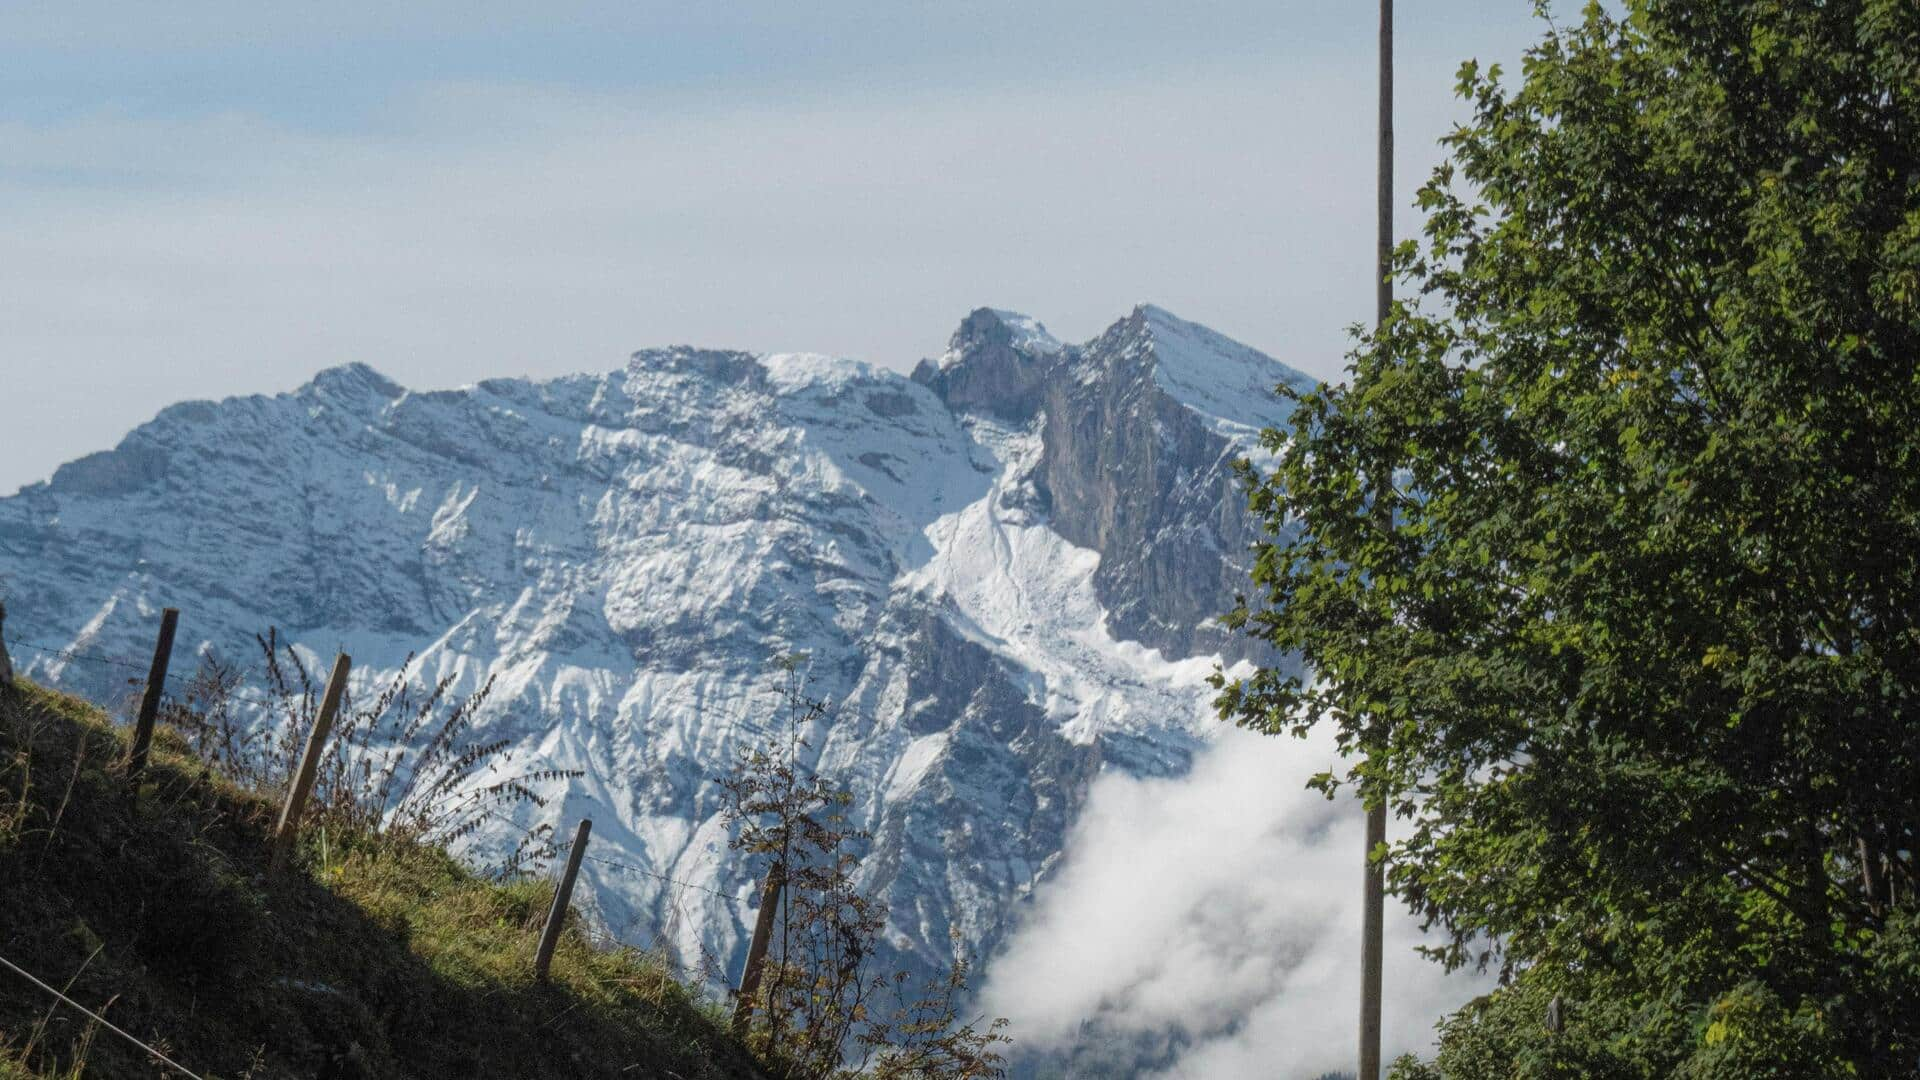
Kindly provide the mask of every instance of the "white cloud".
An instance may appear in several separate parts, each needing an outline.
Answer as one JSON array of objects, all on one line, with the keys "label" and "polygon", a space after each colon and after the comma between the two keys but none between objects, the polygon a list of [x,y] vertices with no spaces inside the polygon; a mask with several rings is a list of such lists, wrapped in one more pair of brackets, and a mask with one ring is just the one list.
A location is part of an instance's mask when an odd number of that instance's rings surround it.
[{"label": "white cloud", "polygon": [[[1104,1040],[1139,1036],[1155,1046],[1186,1045],[1165,1075],[1226,1080],[1305,1077],[1354,1068],[1364,821],[1353,799],[1327,800],[1303,787],[1311,774],[1339,766],[1327,740],[1270,739],[1231,730],[1199,758],[1189,776],[1173,780],[1135,779],[1109,772],[1097,781],[1058,872],[1041,886],[1022,928],[985,970],[982,1009],[1013,1018],[1019,1046],[1045,1049],[1069,1046],[1086,1026]],[[1431,1047],[1434,1021],[1487,988],[1487,979],[1468,974],[1448,975],[1412,951],[1421,939],[1417,921],[1390,901],[1386,951],[1385,1041],[1390,1056]]]}]

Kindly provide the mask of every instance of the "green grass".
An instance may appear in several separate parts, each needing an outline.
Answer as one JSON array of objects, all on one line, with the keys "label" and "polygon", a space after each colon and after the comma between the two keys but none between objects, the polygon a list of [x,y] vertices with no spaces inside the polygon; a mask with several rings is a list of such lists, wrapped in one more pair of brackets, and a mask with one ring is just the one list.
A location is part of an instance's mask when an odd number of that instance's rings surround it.
[{"label": "green grass", "polygon": [[[0,953],[205,1077],[467,1078],[472,1077],[759,1077],[763,1073],[726,1031],[722,1010],[684,988],[657,957],[639,951],[598,951],[571,923],[556,953],[550,986],[532,983],[532,954],[552,890],[546,880],[487,881],[439,849],[376,837],[328,835],[323,862],[317,836],[310,834],[300,869],[272,878],[266,872],[266,841],[276,807],[213,776],[171,731],[159,732],[152,763],[136,791],[120,767],[125,738],[91,705],[24,683],[0,693]],[[0,1080],[78,1076],[170,1076],[139,1050],[0,969]]]}]

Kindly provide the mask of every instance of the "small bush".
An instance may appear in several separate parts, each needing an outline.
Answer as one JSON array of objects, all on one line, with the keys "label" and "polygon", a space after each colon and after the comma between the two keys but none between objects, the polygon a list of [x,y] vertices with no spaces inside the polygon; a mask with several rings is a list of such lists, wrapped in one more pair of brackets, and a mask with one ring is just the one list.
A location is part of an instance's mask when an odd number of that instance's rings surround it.
[{"label": "small bush", "polygon": [[[518,804],[546,805],[536,786],[582,776],[578,770],[539,768],[508,772],[508,740],[474,740],[473,724],[492,692],[491,678],[466,696],[453,696],[454,675],[421,685],[409,657],[370,701],[356,704],[349,690],[319,763],[307,813],[310,820],[327,823],[338,833],[388,833],[432,845],[454,843]],[[266,716],[259,715],[261,696],[246,691],[242,673],[216,656],[203,656],[184,693],[167,707],[167,722],[183,734],[189,751],[219,775],[245,789],[277,795],[289,786],[317,718],[324,684],[299,653],[270,630],[257,638],[265,679]],[[501,876],[539,867],[555,851],[550,824],[532,829],[502,862]]]},{"label": "small bush", "polygon": [[850,795],[800,765],[801,733],[828,714],[827,703],[807,697],[797,663],[786,664],[786,747],[746,753],[722,781],[734,845],[764,865],[763,872],[785,883],[761,983],[749,1000],[736,1004],[753,1016],[748,1041],[784,1080],[822,1080],[863,1075],[895,1080],[967,1080],[1003,1077],[1004,1018],[981,1027],[960,1021],[959,1004],[966,995],[968,964],[961,960],[945,978],[923,988],[910,987],[908,973],[878,970],[879,940],[886,923],[886,905],[858,889],[859,850],[869,836],[849,825],[844,814]]}]

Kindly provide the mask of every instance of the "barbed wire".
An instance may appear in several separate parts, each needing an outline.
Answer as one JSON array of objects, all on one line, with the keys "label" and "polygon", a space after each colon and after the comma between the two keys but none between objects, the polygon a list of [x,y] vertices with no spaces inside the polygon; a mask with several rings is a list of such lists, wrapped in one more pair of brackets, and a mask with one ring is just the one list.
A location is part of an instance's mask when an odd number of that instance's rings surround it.
[{"label": "barbed wire", "polygon": [[158,1050],[108,1021],[102,1016],[87,1008],[1,955],[0,964],[4,966],[62,1002],[82,1013],[112,1032],[132,1043],[159,1061],[193,1080],[203,1080],[200,1076],[176,1062]]},{"label": "barbed wire", "polygon": [[[9,636],[3,642],[9,649],[18,647],[45,654],[62,663],[77,661],[112,666],[151,676],[151,664],[144,664],[107,655],[96,651],[83,649],[77,646],[57,647]],[[291,694],[278,698],[262,696],[242,692],[236,688],[228,688],[226,696],[251,704],[272,707],[284,705]],[[169,671],[165,677],[167,682],[186,687],[193,686],[192,677]]]},{"label": "barbed wire", "polygon": [[[56,646],[6,635],[0,642],[9,647],[20,647],[44,654],[62,662],[79,661],[112,666],[147,676],[151,676],[151,664],[112,656],[76,645]],[[770,739],[786,739],[796,737],[796,732],[779,732],[738,715],[724,717],[729,728],[742,729]],[[247,703],[271,707],[284,705],[288,699],[299,696],[291,692],[280,696],[260,695],[242,691],[236,686],[225,689],[225,696]],[[164,677],[167,682],[184,687],[192,687],[196,677],[169,670]],[[683,686],[670,693],[658,706],[669,705],[692,690],[693,686]],[[250,668],[240,674],[242,680],[253,673]]]},{"label": "barbed wire", "polygon": [[[68,662],[75,661],[103,664],[150,675],[150,666],[74,646],[58,647],[9,636],[0,641],[8,647],[21,647]],[[774,741],[804,742],[797,730],[781,732],[739,716],[724,717],[728,729],[747,732]],[[264,696],[242,691],[236,687],[228,687],[223,696],[249,704],[268,708],[285,707],[296,694],[291,693],[281,696]],[[795,760],[792,767],[812,780],[825,780],[816,770]],[[164,678],[177,685],[192,686],[192,678],[169,671]],[[668,702],[686,691],[682,690],[668,696]]]},{"label": "barbed wire", "polygon": [[[534,828],[527,828],[515,819],[481,806],[472,807],[474,813],[506,824],[521,832],[528,839],[538,839],[538,825]],[[559,850],[571,845],[571,840],[564,845],[559,845],[555,850]]]},{"label": "barbed wire", "polygon": [[[798,747],[805,745],[800,724],[790,725],[787,731],[779,731],[736,714],[722,718],[730,731],[748,733],[768,740],[770,745],[757,751],[769,755],[783,748],[796,754],[790,765],[797,773],[813,781],[831,783],[814,769],[796,760]],[[729,903],[742,913],[755,910],[755,901],[746,901],[717,889],[615,859],[584,853],[583,860],[624,872],[633,873],[682,890],[692,889]],[[59,647],[8,636],[0,643],[40,652],[64,662],[77,661],[107,665],[151,676],[151,666],[75,646]],[[531,827],[485,806],[473,806],[469,811],[509,827],[522,841],[543,845],[557,856],[570,850],[574,841],[555,842],[555,823],[544,823]],[[224,688],[225,697],[268,708],[285,707],[293,694],[277,697],[264,697],[241,692],[236,685]],[[165,681],[179,685],[192,686],[190,679],[169,671]],[[594,931],[623,948],[640,948],[603,931]],[[664,705],[694,688],[689,686],[676,689],[659,705]],[[662,957],[684,973],[690,971],[671,957]],[[537,756],[534,762],[558,769],[550,760]],[[677,896],[668,901],[682,917]],[[241,673],[242,680],[252,671]]]},{"label": "barbed wire", "polygon": [[[75,646],[58,647],[7,635],[0,643],[10,647],[20,647],[44,654],[63,662],[77,661],[107,665],[151,676],[151,666]],[[743,730],[770,740],[802,741],[797,731],[780,732],[737,715],[724,718],[729,730]],[[264,708],[282,708],[299,695],[291,692],[280,696],[262,695],[240,690],[237,686],[224,689],[224,697]],[[193,678],[169,671],[165,676],[166,681],[177,686],[193,688]],[[792,765],[810,779],[823,780],[817,771],[796,761]],[[691,687],[684,687],[668,695],[662,706],[688,692]],[[252,672],[242,672],[242,679]]]},{"label": "barbed wire", "polygon": [[57,648],[23,640],[15,637],[9,637],[6,642],[9,647],[22,647],[53,656],[57,660],[63,662],[78,660],[111,665],[142,672],[149,671],[148,667],[134,662],[83,650],[76,646]]},{"label": "barbed wire", "polygon": [[[57,647],[8,635],[0,639],[0,646],[25,648],[67,662],[77,661],[106,665],[151,676],[151,665],[123,659],[75,646]],[[749,732],[775,743],[785,740],[791,746],[805,743],[798,728],[781,732],[738,715],[723,718],[729,730]],[[284,708],[299,695],[290,692],[281,696],[258,695],[233,686],[223,689],[224,697],[266,709]],[[813,781],[831,783],[816,770],[796,759],[789,764],[800,774]],[[193,678],[169,671],[165,676],[167,682],[180,686],[193,687]],[[689,688],[682,688],[669,695],[663,705],[687,692]],[[773,753],[774,747],[761,748],[760,753]],[[250,669],[241,675],[242,680],[251,673]]]},{"label": "barbed wire", "polygon": [[[626,940],[606,929],[594,926],[584,920],[575,925],[579,932],[590,942],[604,949],[623,950],[641,954],[657,960],[683,978],[697,980],[724,977],[717,962],[712,962],[712,971],[703,970],[689,965],[678,959],[670,945],[663,939],[650,946],[640,946]],[[711,961],[709,957],[702,958]]]},{"label": "barbed wire", "polygon": [[710,887],[682,880],[641,867],[590,854],[585,854],[581,857],[587,861],[643,875],[665,883],[693,889],[733,903],[740,903],[737,897]]},{"label": "barbed wire", "polygon": [[[744,911],[755,910],[751,903],[741,901],[737,896],[711,887],[617,860],[591,854],[583,854],[581,859],[611,868],[639,874],[665,884],[698,891],[739,906]],[[553,854],[557,856],[570,852],[575,840],[554,841],[552,830],[543,836],[538,830],[542,827],[553,830],[557,823],[548,823],[530,828],[516,819],[485,807],[474,807],[473,812],[506,825],[526,840],[548,843]]]}]

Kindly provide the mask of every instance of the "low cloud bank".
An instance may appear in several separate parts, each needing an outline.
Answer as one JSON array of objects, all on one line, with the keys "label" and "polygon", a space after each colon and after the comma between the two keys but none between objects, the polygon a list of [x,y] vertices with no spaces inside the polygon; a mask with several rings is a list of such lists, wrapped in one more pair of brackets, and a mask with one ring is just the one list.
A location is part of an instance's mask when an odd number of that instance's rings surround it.
[{"label": "low cloud bank", "polygon": [[[1013,1018],[1019,1050],[1066,1053],[1089,1044],[1124,1045],[1172,1078],[1308,1078],[1354,1067],[1364,823],[1357,801],[1344,796],[1332,802],[1303,786],[1314,773],[1340,767],[1330,739],[1264,738],[1235,730],[1199,757],[1188,776],[1161,781],[1109,774],[1097,780],[1059,868],[1040,889],[1020,928],[985,970],[983,1010]],[[1490,979],[1466,973],[1450,975],[1412,951],[1422,940],[1418,922],[1390,900],[1386,935],[1385,1038],[1388,1057],[1432,1046],[1435,1021],[1491,986]]]}]

